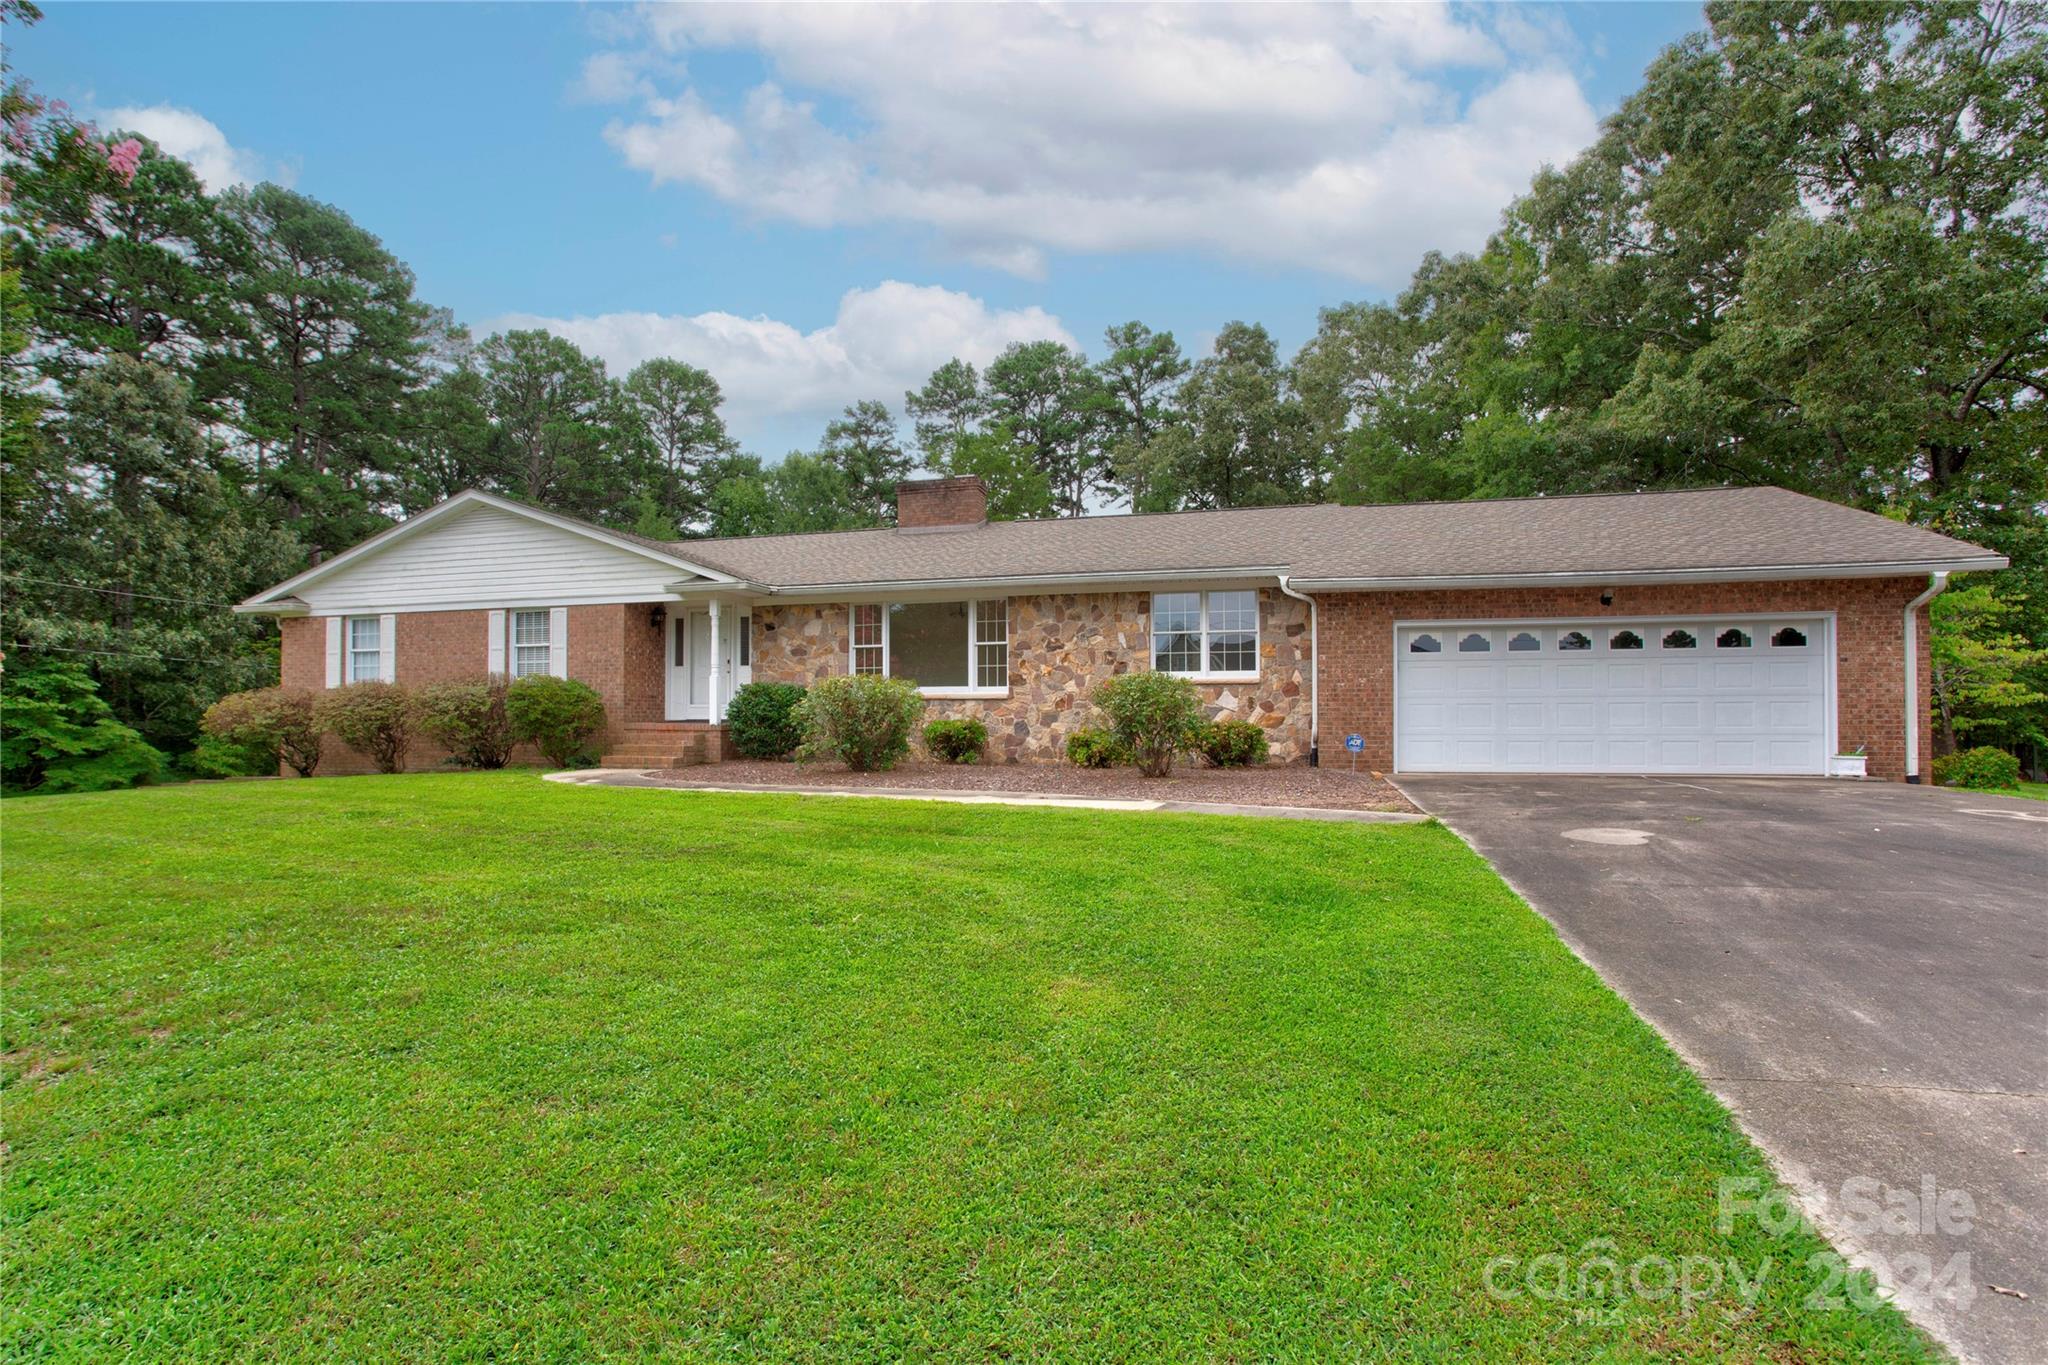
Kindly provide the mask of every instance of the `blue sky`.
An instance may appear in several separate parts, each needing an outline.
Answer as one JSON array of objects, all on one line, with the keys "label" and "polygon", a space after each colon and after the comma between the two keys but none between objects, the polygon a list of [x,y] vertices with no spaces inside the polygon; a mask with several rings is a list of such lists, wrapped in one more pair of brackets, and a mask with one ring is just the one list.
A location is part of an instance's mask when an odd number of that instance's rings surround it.
[{"label": "blue sky", "polygon": [[15,70],[108,125],[137,126],[194,163],[212,185],[269,177],[344,208],[416,270],[420,295],[480,331],[510,322],[556,327],[620,369],[652,353],[680,354],[720,377],[736,434],[764,455],[811,444],[830,413],[858,396],[890,400],[955,351],[981,362],[1010,341],[1052,334],[1099,354],[1103,326],[1138,317],[1197,351],[1231,318],[1264,321],[1288,353],[1312,333],[1318,306],[1397,292],[1425,248],[1473,249],[1531,171],[1582,148],[1662,47],[1702,24],[1694,5],[1271,7],[650,8],[560,4],[51,4],[41,25],[8,35]]}]

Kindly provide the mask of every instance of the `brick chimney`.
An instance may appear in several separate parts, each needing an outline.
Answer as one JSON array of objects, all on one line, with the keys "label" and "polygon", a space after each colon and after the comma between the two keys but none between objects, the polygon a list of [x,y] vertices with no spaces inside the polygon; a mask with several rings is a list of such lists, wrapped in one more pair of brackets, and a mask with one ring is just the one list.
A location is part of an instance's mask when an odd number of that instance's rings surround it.
[{"label": "brick chimney", "polygon": [[903,530],[963,529],[983,525],[987,519],[987,492],[981,477],[969,475],[897,483],[897,528]]}]

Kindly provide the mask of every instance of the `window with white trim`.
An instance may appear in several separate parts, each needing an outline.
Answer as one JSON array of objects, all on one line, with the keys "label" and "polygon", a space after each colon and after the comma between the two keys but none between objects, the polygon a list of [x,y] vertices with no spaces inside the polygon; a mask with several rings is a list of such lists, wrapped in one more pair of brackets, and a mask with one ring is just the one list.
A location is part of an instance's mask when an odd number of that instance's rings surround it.
[{"label": "window with white trim", "polygon": [[1223,590],[1204,592],[1160,592],[1152,596],[1152,667],[1157,671],[1198,676],[1256,674],[1258,667],[1258,598],[1255,590]]},{"label": "window with white trim", "polygon": [[519,610],[511,612],[512,662],[511,670],[513,678],[549,674],[551,667],[550,611],[544,609],[534,610]]},{"label": "window with white trim", "polygon": [[912,681],[925,691],[1000,691],[1008,688],[1008,606],[1004,599],[983,600],[854,604],[851,609],[851,665],[855,674],[890,676]]},{"label": "window with white trim", "polygon": [[852,607],[852,672],[857,675],[884,675],[886,670],[885,617],[882,604],[862,603]]},{"label": "window with white trim", "polygon": [[1003,599],[992,599],[976,603],[974,628],[975,656],[974,683],[980,688],[1008,688],[1008,637],[1007,602]]},{"label": "window with white trim", "polygon": [[376,616],[348,617],[347,666],[345,681],[350,683],[379,680],[381,676],[381,640],[380,619]]}]

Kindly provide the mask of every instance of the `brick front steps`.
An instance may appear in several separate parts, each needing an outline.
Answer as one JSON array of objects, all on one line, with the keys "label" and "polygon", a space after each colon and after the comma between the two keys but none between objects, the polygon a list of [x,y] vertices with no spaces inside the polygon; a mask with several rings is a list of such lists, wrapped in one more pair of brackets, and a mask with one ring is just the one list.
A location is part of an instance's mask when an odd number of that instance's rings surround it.
[{"label": "brick front steps", "polygon": [[674,768],[722,762],[726,748],[726,726],[695,722],[627,722],[620,730],[600,761],[605,768]]}]

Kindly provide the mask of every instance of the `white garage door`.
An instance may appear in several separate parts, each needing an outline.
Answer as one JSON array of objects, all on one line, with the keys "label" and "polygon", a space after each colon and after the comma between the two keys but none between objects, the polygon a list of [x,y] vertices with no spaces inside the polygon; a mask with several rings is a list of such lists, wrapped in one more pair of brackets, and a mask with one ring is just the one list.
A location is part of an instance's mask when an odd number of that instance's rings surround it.
[{"label": "white garage door", "polygon": [[1690,619],[1399,626],[1396,631],[1396,769],[1409,772],[1467,771],[1823,774],[1830,740],[1827,618],[1796,617],[1770,620]]}]

